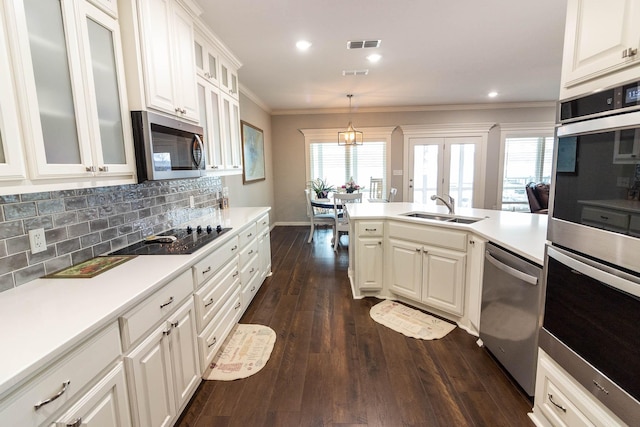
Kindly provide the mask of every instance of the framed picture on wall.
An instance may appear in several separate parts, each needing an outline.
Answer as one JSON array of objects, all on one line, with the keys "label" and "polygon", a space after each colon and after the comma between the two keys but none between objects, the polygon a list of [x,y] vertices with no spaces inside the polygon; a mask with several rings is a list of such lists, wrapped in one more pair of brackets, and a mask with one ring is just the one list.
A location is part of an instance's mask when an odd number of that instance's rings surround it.
[{"label": "framed picture on wall", "polygon": [[264,138],[263,131],[260,129],[244,121],[241,121],[242,150],[243,162],[243,182],[244,184],[265,180]]}]

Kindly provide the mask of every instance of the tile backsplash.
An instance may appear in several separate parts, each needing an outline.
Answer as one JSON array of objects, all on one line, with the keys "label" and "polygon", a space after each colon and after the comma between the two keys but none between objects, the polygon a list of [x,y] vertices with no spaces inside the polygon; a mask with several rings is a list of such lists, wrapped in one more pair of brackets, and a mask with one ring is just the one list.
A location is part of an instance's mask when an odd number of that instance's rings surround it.
[{"label": "tile backsplash", "polygon": [[[0,196],[0,292],[94,257],[108,253],[138,241],[147,236],[167,230],[190,220],[209,215],[218,208],[222,194],[222,186],[220,177],[204,177],[197,179],[166,181],[153,181],[137,184]],[[28,231],[44,227],[47,246],[47,251],[31,254]],[[190,206],[192,195],[195,207]]]}]

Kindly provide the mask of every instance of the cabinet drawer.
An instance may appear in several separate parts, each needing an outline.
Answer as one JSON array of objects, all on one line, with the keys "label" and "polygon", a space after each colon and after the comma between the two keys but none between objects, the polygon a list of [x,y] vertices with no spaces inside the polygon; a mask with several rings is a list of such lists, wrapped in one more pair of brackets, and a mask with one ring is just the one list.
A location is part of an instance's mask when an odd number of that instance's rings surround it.
[{"label": "cabinet drawer", "polygon": [[462,251],[466,251],[467,243],[467,233],[447,228],[413,225],[408,225],[404,223],[392,222],[388,222],[388,231],[389,237],[397,238],[440,247]]},{"label": "cabinet drawer", "polygon": [[257,274],[254,274],[246,285],[243,286],[241,293],[241,299],[244,310],[248,307],[253,298],[258,291],[261,285],[260,280],[261,280],[261,276]]},{"label": "cabinet drawer", "polygon": [[210,277],[233,256],[237,254],[239,248],[238,241],[238,237],[235,236],[208,255],[202,260],[194,265],[193,268],[195,278],[195,282],[196,289]]},{"label": "cabinet drawer", "polygon": [[270,230],[269,214],[267,213],[258,219],[256,223],[257,225],[257,231],[258,235],[262,235]]},{"label": "cabinet drawer", "polygon": [[241,266],[240,274],[240,278],[242,286],[244,286],[249,283],[249,282],[253,276],[258,274],[260,269],[259,267],[260,263],[259,257],[255,254],[249,261]]},{"label": "cabinet drawer", "polygon": [[[72,401],[79,391],[92,381],[113,362],[121,355],[120,342],[117,323],[114,323],[82,344],[78,348],[41,374],[37,375],[25,386],[21,388],[0,403],[0,426],[34,426],[39,425],[64,405]],[[59,397],[35,409],[36,405],[52,398],[59,393]],[[66,389],[64,384],[68,382]]]},{"label": "cabinet drawer", "polygon": [[256,239],[253,239],[248,245],[241,250],[239,258],[240,266],[243,267],[249,263],[251,258],[255,256],[258,252],[258,243]]},{"label": "cabinet drawer", "polygon": [[215,318],[210,322],[202,333],[198,337],[199,353],[202,371],[206,370],[209,364],[219,349],[232,328],[236,324],[242,313],[242,304],[240,300],[240,292],[238,288],[237,290],[223,307]]},{"label": "cabinet drawer", "polygon": [[257,228],[255,223],[252,223],[251,225],[239,233],[239,243],[241,248],[244,248],[249,242],[257,237]]},{"label": "cabinet drawer", "polygon": [[357,225],[357,231],[358,235],[363,237],[368,236],[383,236],[384,227],[384,223],[380,221],[372,222],[368,221],[364,222],[360,220]]},{"label": "cabinet drawer", "polygon": [[177,277],[126,314],[120,318],[120,322],[122,330],[123,345],[125,350],[133,343],[145,334],[149,330],[175,309],[179,303],[185,299],[193,290],[193,278],[190,270],[187,270]]},{"label": "cabinet drawer", "polygon": [[627,230],[629,226],[629,215],[608,210],[589,207],[584,207],[582,210],[582,222],[586,224],[593,224],[597,226],[601,226],[605,228],[612,228],[616,230]]},{"label": "cabinet drawer", "polygon": [[199,333],[213,319],[234,291],[239,288],[240,280],[240,275],[237,260],[221,270],[208,281],[200,290],[195,293],[195,303],[197,318],[197,326]]}]

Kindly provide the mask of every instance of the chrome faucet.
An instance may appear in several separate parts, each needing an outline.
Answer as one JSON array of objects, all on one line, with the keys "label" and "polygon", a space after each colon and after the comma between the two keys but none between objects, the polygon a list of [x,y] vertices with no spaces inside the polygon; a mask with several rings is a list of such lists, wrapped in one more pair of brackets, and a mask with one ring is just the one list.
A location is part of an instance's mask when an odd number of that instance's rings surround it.
[{"label": "chrome faucet", "polygon": [[437,195],[433,195],[431,196],[431,200],[435,201],[436,200],[440,200],[449,210],[449,214],[455,214],[455,202],[454,198],[447,194],[444,195],[448,198],[448,201],[446,200],[441,196]]}]

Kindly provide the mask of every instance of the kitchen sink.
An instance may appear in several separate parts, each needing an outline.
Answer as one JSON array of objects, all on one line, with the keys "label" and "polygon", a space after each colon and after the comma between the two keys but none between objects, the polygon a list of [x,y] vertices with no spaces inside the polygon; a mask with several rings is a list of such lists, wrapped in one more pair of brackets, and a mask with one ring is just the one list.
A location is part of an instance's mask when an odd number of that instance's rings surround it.
[{"label": "kitchen sink", "polygon": [[417,218],[435,220],[445,222],[465,224],[471,224],[481,220],[483,218],[473,218],[463,217],[451,216],[421,212],[408,212],[400,215],[407,216]]}]

